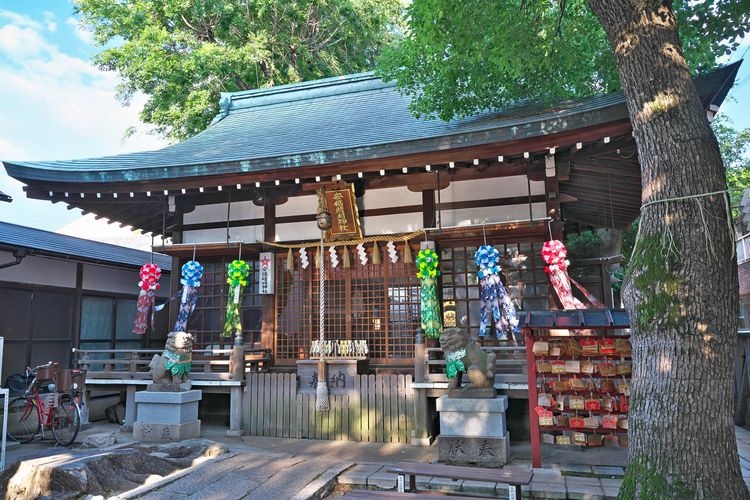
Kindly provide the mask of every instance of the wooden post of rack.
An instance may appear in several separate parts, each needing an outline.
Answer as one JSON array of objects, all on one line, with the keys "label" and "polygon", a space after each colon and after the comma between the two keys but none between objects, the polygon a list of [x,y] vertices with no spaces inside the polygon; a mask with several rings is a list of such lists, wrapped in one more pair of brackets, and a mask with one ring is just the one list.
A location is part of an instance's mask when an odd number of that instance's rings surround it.
[{"label": "wooden post of rack", "polygon": [[537,468],[541,467],[541,450],[540,445],[539,422],[535,409],[537,404],[538,396],[536,376],[536,361],[533,350],[534,339],[531,328],[525,326],[522,330],[524,335],[526,349],[528,391],[528,397],[530,428],[532,463],[532,467]]}]

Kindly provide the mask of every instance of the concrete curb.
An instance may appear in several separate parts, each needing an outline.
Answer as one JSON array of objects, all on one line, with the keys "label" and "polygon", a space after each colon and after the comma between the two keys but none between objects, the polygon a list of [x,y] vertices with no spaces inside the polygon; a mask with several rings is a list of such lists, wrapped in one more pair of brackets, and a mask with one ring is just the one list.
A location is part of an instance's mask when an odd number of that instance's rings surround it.
[{"label": "concrete curb", "polygon": [[290,499],[296,500],[319,499],[329,493],[337,483],[338,476],[345,471],[356,464],[352,462],[344,462],[330,468],[301,490]]}]

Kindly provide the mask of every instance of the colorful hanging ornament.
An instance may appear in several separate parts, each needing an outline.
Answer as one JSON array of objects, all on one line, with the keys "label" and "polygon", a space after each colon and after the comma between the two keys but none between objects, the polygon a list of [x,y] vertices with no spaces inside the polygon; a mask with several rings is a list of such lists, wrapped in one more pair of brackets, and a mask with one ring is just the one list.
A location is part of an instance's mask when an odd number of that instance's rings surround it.
[{"label": "colorful hanging ornament", "polygon": [[393,241],[388,241],[386,245],[389,256],[390,259],[392,263],[396,263],[398,260],[398,255]]},{"label": "colorful hanging ornament", "polygon": [[366,249],[362,243],[359,243],[356,247],[358,255],[361,265],[366,265],[368,260]]},{"label": "colorful hanging ornament", "polygon": [[513,304],[500,278],[499,253],[492,245],[481,245],[474,254],[474,259],[479,268],[477,274],[480,280],[481,290],[481,304],[479,336],[484,338],[489,320],[491,314],[495,324],[496,337],[500,340],[506,340],[508,334],[517,333],[519,321]]},{"label": "colorful hanging ornament", "polygon": [[182,276],[179,282],[183,285],[180,306],[173,331],[178,332],[186,332],[189,318],[196,306],[198,295],[198,287],[200,287],[201,281],[204,271],[202,265],[196,261],[192,260],[187,262],[182,266],[181,271]]},{"label": "colorful hanging ornament", "polygon": [[249,273],[249,265],[243,260],[234,260],[228,266],[227,272],[228,276],[227,281],[229,285],[228,304],[227,302],[226,317],[223,332],[223,336],[231,336],[233,332],[242,332],[241,311],[241,298],[244,287],[247,286],[247,280]]},{"label": "colorful hanging ornament", "polygon": [[439,338],[442,332],[442,323],[439,308],[437,294],[437,276],[439,276],[438,263],[438,256],[434,250],[428,248],[420,250],[417,256],[417,276],[420,280],[420,301],[421,327],[424,333],[427,338]]},{"label": "colorful hanging ornament", "polygon": [[459,372],[466,372],[466,368],[463,360],[467,355],[466,349],[461,349],[456,351],[448,353],[446,356],[446,372],[447,378],[456,378]]},{"label": "colorful hanging ornament", "polygon": [[155,293],[160,287],[158,282],[161,276],[161,270],[157,264],[149,263],[142,266],[139,273],[140,279],[138,284],[140,288],[139,296],[136,303],[137,308],[134,323],[134,333],[140,335],[145,334],[149,324],[149,314],[152,333],[154,330],[154,317],[155,311],[154,307],[155,301]]},{"label": "colorful hanging ornament", "polygon": [[301,267],[306,270],[309,265],[309,259],[308,254],[305,247],[300,248],[300,255]]},{"label": "colorful hanging ornament", "polygon": [[567,271],[570,262],[566,260],[567,254],[567,250],[563,242],[556,240],[552,240],[544,243],[541,254],[543,259],[547,265],[544,270],[549,276],[550,281],[557,294],[564,309],[585,309],[586,307],[582,302],[573,296],[571,288],[571,280]]}]

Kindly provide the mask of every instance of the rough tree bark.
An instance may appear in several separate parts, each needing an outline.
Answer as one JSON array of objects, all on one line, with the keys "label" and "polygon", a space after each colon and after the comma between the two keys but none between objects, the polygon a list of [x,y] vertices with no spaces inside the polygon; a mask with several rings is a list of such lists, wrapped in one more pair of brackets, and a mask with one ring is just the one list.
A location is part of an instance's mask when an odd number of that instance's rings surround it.
[{"label": "rough tree bark", "polygon": [[738,284],[725,194],[705,195],[726,190],[721,155],[683,57],[675,17],[669,1],[629,0],[590,0],[590,6],[604,27],[614,51],[632,123],[642,170],[642,210],[639,237],[624,290],[624,300],[631,317],[634,368],[630,412],[629,464],[620,496],[626,498],[750,498],[741,476],[733,422],[733,356],[737,338]]}]

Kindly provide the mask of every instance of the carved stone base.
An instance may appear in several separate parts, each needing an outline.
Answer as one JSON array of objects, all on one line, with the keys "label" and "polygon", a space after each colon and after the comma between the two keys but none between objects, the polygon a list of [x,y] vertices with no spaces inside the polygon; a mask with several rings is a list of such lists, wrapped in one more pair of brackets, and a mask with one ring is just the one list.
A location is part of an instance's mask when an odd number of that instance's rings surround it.
[{"label": "carved stone base", "polygon": [[167,442],[200,437],[200,420],[198,420],[198,404],[202,397],[202,391],[198,390],[171,392],[165,392],[157,390],[148,391],[135,392],[135,400],[137,407],[137,415],[133,427],[134,439],[147,442]]},{"label": "carved stone base", "polygon": [[162,424],[135,422],[133,428],[133,439],[143,442],[159,443],[180,441],[200,437],[200,420],[194,420],[181,424]]},{"label": "carved stone base", "polygon": [[460,465],[474,464],[484,466],[501,466],[508,463],[509,438],[506,432],[506,436],[497,438],[446,436],[441,434],[438,439],[439,461],[446,463]]}]

